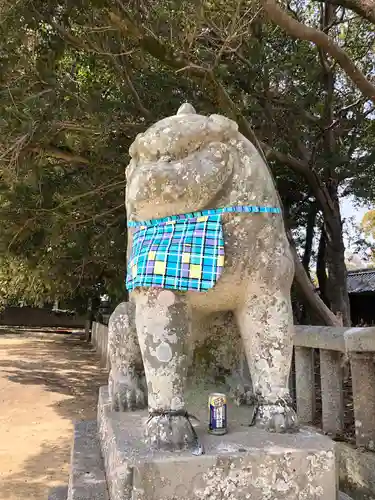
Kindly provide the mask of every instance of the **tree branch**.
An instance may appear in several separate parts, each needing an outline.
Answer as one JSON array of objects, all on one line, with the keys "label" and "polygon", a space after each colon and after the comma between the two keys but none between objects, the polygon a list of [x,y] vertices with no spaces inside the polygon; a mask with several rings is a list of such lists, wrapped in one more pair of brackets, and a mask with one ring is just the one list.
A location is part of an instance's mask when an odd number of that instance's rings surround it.
[{"label": "tree branch", "polygon": [[349,9],[368,21],[375,24],[375,4],[374,0],[316,0],[322,2],[326,2],[333,5],[338,6]]},{"label": "tree branch", "polygon": [[207,69],[195,65],[181,57],[176,55],[153,34],[143,28],[134,21],[126,8],[117,0],[117,2],[121,7],[121,18],[115,11],[109,11],[108,14],[109,20],[119,31],[131,36],[136,39],[141,48],[165,65],[173,69],[182,71],[185,70],[189,70],[190,74],[201,77],[207,75]]},{"label": "tree branch", "polygon": [[36,146],[26,148],[26,151],[34,152],[35,153],[42,154],[71,163],[76,163],[80,164],[89,165],[90,161],[87,159],[78,155],[73,154],[55,147],[50,146],[46,147]]},{"label": "tree branch", "polygon": [[[135,38],[141,48],[165,65],[180,72],[185,71],[189,72],[191,76],[199,80],[206,79],[214,88],[223,106],[238,122],[240,131],[255,145],[266,162],[261,145],[248,121],[239,110],[222,84],[215,77],[210,69],[197,66],[177,55],[170,48],[165,45],[153,34],[145,30],[132,19],[127,10],[121,5],[121,0],[116,1],[121,7],[122,18],[112,11],[108,13],[111,23],[117,27],[120,31]],[[338,321],[334,314],[329,310],[315,292],[312,284],[308,277],[296,251],[290,230],[288,236],[292,247],[293,257],[296,268],[296,279],[306,299],[312,308],[327,325],[338,326]],[[329,194],[315,172],[309,168],[309,164],[296,159],[290,156],[275,152],[278,159],[287,159],[287,165],[291,166],[294,170],[312,182],[312,188],[315,195],[319,198],[318,202],[322,205],[322,211],[328,215],[328,220],[332,218],[332,211],[335,207],[330,202]]]},{"label": "tree branch", "polygon": [[302,295],[311,309],[318,317],[322,319],[325,325],[330,326],[342,326],[339,320],[329,308],[324,303],[315,290],[313,285],[305,271],[304,267],[298,255],[290,230],[287,230],[287,234],[289,241],[295,266],[295,282]]},{"label": "tree branch", "polygon": [[277,4],[276,0],[260,0],[265,12],[270,20],[281,28],[287,33],[295,38],[311,42],[321,48],[334,59],[336,60],[346,74],[365,96],[375,102],[375,85],[371,83],[353,62],[346,52],[337,45],[323,32],[314,28],[304,25],[290,16]]},{"label": "tree branch", "polygon": [[312,192],[316,199],[324,215],[327,226],[331,229],[330,224],[332,217],[336,212],[336,208],[326,187],[314,170],[310,168],[308,162],[295,158],[288,154],[284,154],[273,149],[269,145],[259,141],[248,121],[239,110],[222,84],[215,79],[214,75],[210,74],[211,81],[215,85],[220,99],[223,105],[238,123],[240,132],[252,142],[257,148],[263,158],[265,153],[265,159],[271,159],[276,160],[288,166],[298,174],[303,176],[311,188]]},{"label": "tree branch", "polygon": [[[217,80],[210,69],[196,66],[192,64],[180,57],[174,55],[172,51],[158,40],[156,36],[144,31],[130,16],[126,9],[122,8],[122,18],[112,11],[108,14],[111,21],[119,30],[136,37],[139,44],[149,54],[168,66],[179,71],[188,71],[192,76],[200,79],[207,78],[215,87],[219,97],[223,104],[238,123],[240,131],[256,146],[262,156],[263,154],[262,148],[267,152],[268,158],[275,159],[287,165],[307,180],[328,222],[330,220],[335,209],[329,195],[327,190],[315,172],[311,169],[307,163],[276,151],[272,149],[267,145],[259,142],[247,119],[242,115],[222,84]],[[116,1],[121,5],[120,0]]]},{"label": "tree branch", "polygon": [[285,154],[270,148],[267,144],[260,142],[265,152],[267,159],[275,160],[289,167],[298,174],[303,176],[311,188],[314,195],[327,221],[331,218],[335,208],[328,192],[325,186],[321,181],[315,171],[310,168],[308,163],[302,160],[297,159],[288,154]]},{"label": "tree branch", "polygon": [[136,105],[142,115],[147,119],[152,119],[152,113],[144,106],[142,101],[133,83],[132,79],[130,75],[130,70],[128,62],[126,56],[122,56],[120,60],[121,62],[121,66],[117,61],[115,57],[111,57],[112,61],[118,72],[121,78],[123,77],[134,99]]}]

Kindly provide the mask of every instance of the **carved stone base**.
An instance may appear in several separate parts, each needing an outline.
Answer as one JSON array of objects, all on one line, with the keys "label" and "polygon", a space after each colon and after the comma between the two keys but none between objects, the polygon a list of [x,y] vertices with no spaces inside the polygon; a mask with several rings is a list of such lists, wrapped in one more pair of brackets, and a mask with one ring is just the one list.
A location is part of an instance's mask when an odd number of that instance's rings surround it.
[{"label": "carved stone base", "polygon": [[176,500],[247,500],[337,500],[337,481],[335,463],[334,442],[310,429],[302,429],[298,434],[271,434],[254,427],[248,428],[248,417],[252,412],[248,409],[230,407],[228,412],[230,428],[228,434],[221,436],[209,435],[206,430],[207,418],[207,407],[201,409],[203,414],[195,412],[202,423],[196,429],[205,449],[205,455],[195,456],[188,450],[176,452],[150,450],[144,439],[144,424],[148,417],[147,412],[115,413],[110,411],[107,387],[100,390],[98,414],[99,439],[104,460],[110,500]]}]

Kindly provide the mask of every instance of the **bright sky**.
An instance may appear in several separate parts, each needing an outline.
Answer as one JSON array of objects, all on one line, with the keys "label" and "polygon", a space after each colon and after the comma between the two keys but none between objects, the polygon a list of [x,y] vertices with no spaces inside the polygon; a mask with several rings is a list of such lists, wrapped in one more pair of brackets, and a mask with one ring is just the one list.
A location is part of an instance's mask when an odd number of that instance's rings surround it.
[{"label": "bright sky", "polygon": [[354,197],[347,197],[343,199],[341,197],[341,212],[343,218],[351,217],[355,218],[357,224],[360,223],[364,215],[372,207],[368,206],[362,207],[358,207],[354,205]]},{"label": "bright sky", "polygon": [[[340,199],[341,207],[341,213],[343,219],[350,218],[354,218],[355,223],[358,227],[363,217],[367,211],[375,208],[375,206],[368,205],[366,206],[356,206],[354,197],[348,197]],[[345,236],[345,243],[348,251],[350,252],[350,246],[348,245],[348,241]],[[348,231],[350,232],[350,229],[347,224]]]}]

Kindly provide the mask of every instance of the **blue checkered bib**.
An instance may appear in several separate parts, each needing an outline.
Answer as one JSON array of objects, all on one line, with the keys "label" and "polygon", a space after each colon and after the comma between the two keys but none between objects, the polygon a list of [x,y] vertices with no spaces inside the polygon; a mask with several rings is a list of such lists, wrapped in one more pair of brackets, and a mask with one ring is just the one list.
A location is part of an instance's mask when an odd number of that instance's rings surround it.
[{"label": "blue checkered bib", "polygon": [[134,229],[132,249],[128,264],[126,283],[127,290],[131,291],[138,287],[154,287],[184,291],[195,291],[204,292],[214,287],[222,272],[224,265],[224,241],[221,217],[223,213],[235,212],[280,214],[281,210],[275,207],[243,206],[236,206],[202,211],[139,222],[129,221],[128,226]]}]

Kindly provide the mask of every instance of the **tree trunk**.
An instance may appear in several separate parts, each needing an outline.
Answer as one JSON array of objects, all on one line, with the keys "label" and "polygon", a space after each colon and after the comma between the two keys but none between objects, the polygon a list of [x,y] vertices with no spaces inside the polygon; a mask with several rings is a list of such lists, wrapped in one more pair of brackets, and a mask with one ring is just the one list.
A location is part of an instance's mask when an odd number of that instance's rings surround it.
[{"label": "tree trunk", "polygon": [[342,224],[339,206],[336,213],[332,217],[332,219],[325,224],[327,234],[326,249],[326,262],[328,273],[327,294],[332,312],[336,314],[337,317],[342,318],[342,322],[343,326],[351,326],[350,312],[350,308],[347,285],[347,270],[345,260],[345,247],[343,239]]},{"label": "tree trunk", "polygon": [[[343,240],[343,232],[338,193],[337,173],[335,167],[336,140],[332,126],[334,119],[335,75],[332,63],[325,50],[320,49],[319,53],[322,70],[322,83],[324,90],[324,107],[322,119],[323,131],[323,148],[325,160],[324,171],[325,183],[331,202],[331,210],[324,216],[324,236],[326,248],[325,257],[328,274],[328,279],[325,294],[329,300],[330,308],[338,318],[340,318],[344,326],[350,326],[350,311],[347,287],[347,273],[345,261],[345,248]],[[321,6],[321,30],[327,34],[336,20],[336,6],[327,3]]]},{"label": "tree trunk", "polygon": [[326,261],[326,237],[323,226],[321,232],[319,243],[317,259],[316,271],[319,287],[321,298],[328,308],[330,306],[329,301],[327,297],[327,284]]},{"label": "tree trunk", "polygon": [[340,326],[340,322],[338,319],[327,307],[316,292],[311,281],[307,275],[296,250],[290,230],[286,230],[291,247],[295,266],[295,283],[305,302],[313,313],[315,315],[320,319],[323,325],[332,326]]},{"label": "tree trunk", "polygon": [[309,270],[312,253],[312,249],[314,236],[314,232],[316,220],[317,212],[317,208],[314,202],[310,207],[307,221],[306,230],[306,235],[304,253],[302,260],[302,263],[307,274],[310,278],[310,270]]},{"label": "tree trunk", "polygon": [[[290,242],[292,250],[295,266],[295,282],[297,287],[302,295],[305,302],[310,308],[316,316],[320,318],[324,325],[331,326],[341,326],[340,322],[324,303],[315,291],[312,283],[307,274],[295,248],[294,241],[290,230],[287,230],[288,238]],[[275,159],[290,166],[292,164],[297,172],[300,171],[306,176],[315,196],[319,202],[321,206],[326,208],[326,212],[330,214],[332,209],[332,205],[331,200],[327,200],[328,192],[323,183],[321,183],[316,173],[308,168],[308,165],[301,165],[301,162],[287,155],[280,154],[274,150],[270,150]],[[268,165],[267,159],[263,152],[262,147],[254,133],[247,119],[239,112],[228,94],[224,88],[219,82],[215,81],[219,97],[221,99],[223,106],[229,113],[239,124],[240,132],[251,141],[258,150],[267,165]]]}]

